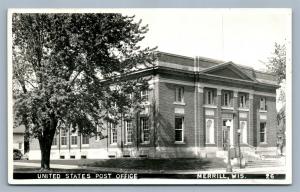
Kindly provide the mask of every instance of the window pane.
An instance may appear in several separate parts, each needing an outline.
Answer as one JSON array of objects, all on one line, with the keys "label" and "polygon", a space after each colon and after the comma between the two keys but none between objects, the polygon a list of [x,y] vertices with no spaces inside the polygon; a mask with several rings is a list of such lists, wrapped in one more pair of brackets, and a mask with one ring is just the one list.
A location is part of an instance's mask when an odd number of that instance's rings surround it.
[{"label": "window pane", "polygon": [[208,91],[208,104],[212,104],[211,95],[211,91]]},{"label": "window pane", "polygon": [[213,142],[214,144],[214,120],[212,119],[207,119],[206,122],[206,143],[212,144]]},{"label": "window pane", "polygon": [[260,133],[260,142],[265,142],[265,138],[264,133]]},{"label": "window pane", "polygon": [[241,130],[240,135],[240,142],[246,144],[247,142],[247,121],[240,121],[240,130],[241,128],[240,132]]},{"label": "window pane", "polygon": [[131,143],[132,141],[132,121],[125,121],[126,131],[126,141],[127,143]]},{"label": "window pane", "polygon": [[61,145],[67,145],[67,141],[65,136],[63,137],[61,137]]},{"label": "window pane", "polygon": [[266,123],[260,123],[260,142],[267,142],[265,141],[266,133]]},{"label": "window pane", "polygon": [[65,130],[61,130],[61,145],[67,145],[67,134]]},{"label": "window pane", "polygon": [[175,141],[182,141],[182,130],[175,130]]},{"label": "window pane", "polygon": [[142,137],[142,142],[149,142],[150,140],[150,132],[148,123],[148,119],[144,117],[142,118],[141,119],[141,132],[142,136],[141,139]]},{"label": "window pane", "polygon": [[175,141],[183,141],[183,117],[176,117],[175,120]]},{"label": "window pane", "polygon": [[19,143],[19,149],[22,149],[22,143]]},{"label": "window pane", "polygon": [[110,123],[111,135],[111,145],[113,143],[117,143],[117,130],[114,124]]},{"label": "window pane", "polygon": [[72,136],[71,139],[71,145],[77,145],[77,136]]},{"label": "window pane", "polygon": [[149,99],[149,94],[148,90],[145,90],[141,91],[141,99],[145,101],[148,101]]}]

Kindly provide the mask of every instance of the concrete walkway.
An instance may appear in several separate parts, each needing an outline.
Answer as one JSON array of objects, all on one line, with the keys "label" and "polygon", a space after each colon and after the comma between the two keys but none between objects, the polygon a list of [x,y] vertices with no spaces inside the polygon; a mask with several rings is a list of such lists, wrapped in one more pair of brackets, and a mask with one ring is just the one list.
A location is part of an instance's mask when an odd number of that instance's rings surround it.
[{"label": "concrete walkway", "polygon": [[[80,167],[76,165],[71,165],[57,164],[50,164],[50,167],[56,169],[77,169]],[[41,165],[41,163],[24,162],[23,162],[14,162],[14,164],[13,162],[14,166],[34,167],[40,167]]]},{"label": "concrete walkway", "polygon": [[[148,173],[157,174],[155,173],[162,174],[162,173],[169,174],[176,174],[174,173],[187,174],[208,173],[226,173],[226,168],[218,169],[194,170],[152,170],[130,169],[111,168],[101,167],[92,167],[73,165],[55,164],[51,164],[50,167],[56,169],[83,169],[88,171],[89,170],[105,172],[120,172],[141,173]],[[265,173],[274,174],[279,173],[283,174],[286,172],[284,166],[279,166],[281,167],[270,167],[248,168],[241,169],[237,168],[233,168],[233,172],[236,173]],[[14,166],[33,167],[40,167],[40,163],[22,162],[14,162]]]}]

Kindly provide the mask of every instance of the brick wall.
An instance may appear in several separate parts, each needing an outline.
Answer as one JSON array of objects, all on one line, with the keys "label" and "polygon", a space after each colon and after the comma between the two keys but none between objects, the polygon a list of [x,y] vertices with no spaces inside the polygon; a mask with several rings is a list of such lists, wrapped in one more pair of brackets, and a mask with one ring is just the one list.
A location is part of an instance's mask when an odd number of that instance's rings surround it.
[{"label": "brick wall", "polygon": [[[256,95],[254,96],[254,100],[255,106],[254,104],[255,110],[253,111],[257,114],[254,115],[254,120],[255,118],[254,124],[256,121],[256,127],[254,130],[254,137],[256,134],[256,139],[254,138],[256,145],[254,146],[265,147],[276,147],[276,130],[277,126],[276,113],[276,98],[274,97],[268,97]],[[262,122],[266,122],[266,143],[260,143],[260,133],[259,135],[260,127],[260,123]],[[267,110],[265,111],[260,111],[259,108],[260,99],[261,97],[265,97],[266,98],[266,102]],[[267,118],[265,120],[264,116],[265,117]]]},{"label": "brick wall", "polygon": [[[166,83],[160,82],[159,85],[159,110],[158,119],[159,123],[158,130],[159,146],[168,147],[195,147],[195,132],[194,109],[194,98],[195,90],[194,86],[178,85],[170,83]],[[175,144],[175,116],[180,116],[184,117],[184,144]],[[185,105],[174,104],[175,98],[175,88],[179,86],[184,88],[184,99]],[[179,108],[184,110],[184,114],[175,114],[175,108]]]}]

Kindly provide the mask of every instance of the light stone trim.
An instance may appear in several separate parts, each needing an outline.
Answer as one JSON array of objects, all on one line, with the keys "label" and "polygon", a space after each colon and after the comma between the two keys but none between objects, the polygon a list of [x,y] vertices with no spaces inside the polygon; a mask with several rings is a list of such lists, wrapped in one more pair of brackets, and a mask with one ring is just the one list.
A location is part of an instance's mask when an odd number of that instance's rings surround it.
[{"label": "light stone trim", "polygon": [[174,111],[175,114],[185,114],[185,112],[184,108],[175,108]]},{"label": "light stone trim", "polygon": [[238,92],[239,91],[235,90],[233,92],[233,97],[238,97]]},{"label": "light stone trim", "polygon": [[276,93],[270,93],[258,91],[255,91],[250,89],[238,88],[226,86],[214,85],[215,84],[201,83],[198,84],[185,81],[177,80],[172,80],[159,77],[160,81],[161,82],[166,83],[177,84],[191,86],[203,87],[207,87],[223,90],[227,90],[240,92],[249,93],[249,97],[252,97],[251,94],[264,96],[275,97],[276,97]]},{"label": "light stone trim", "polygon": [[215,109],[219,106],[215,105],[212,105],[204,104],[203,107],[206,108],[213,108]]},{"label": "light stone trim", "polygon": [[218,88],[217,89],[217,96],[221,96],[222,94],[222,89]]}]

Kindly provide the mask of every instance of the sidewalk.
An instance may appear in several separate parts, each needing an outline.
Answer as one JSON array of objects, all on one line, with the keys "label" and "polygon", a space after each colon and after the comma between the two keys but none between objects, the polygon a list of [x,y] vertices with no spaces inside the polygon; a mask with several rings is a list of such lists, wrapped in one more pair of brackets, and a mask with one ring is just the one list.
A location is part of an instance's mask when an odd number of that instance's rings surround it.
[{"label": "sidewalk", "polygon": [[[195,170],[153,170],[131,169],[110,168],[102,167],[92,167],[73,165],[55,164],[51,164],[50,167],[56,169],[67,169],[65,170],[72,169],[89,170],[105,172],[119,172],[142,173],[149,173],[156,174],[156,173],[160,174],[164,173],[165,174],[174,174],[178,173],[183,174],[187,174],[208,173],[226,173],[226,168],[217,169]],[[236,173],[274,173],[272,174],[281,173],[285,173],[285,169],[284,165],[279,167],[268,167],[250,168],[246,168],[248,167],[241,169],[237,168],[233,168],[233,172]],[[14,162],[14,166],[35,167],[40,167],[40,163],[20,162]]]}]

